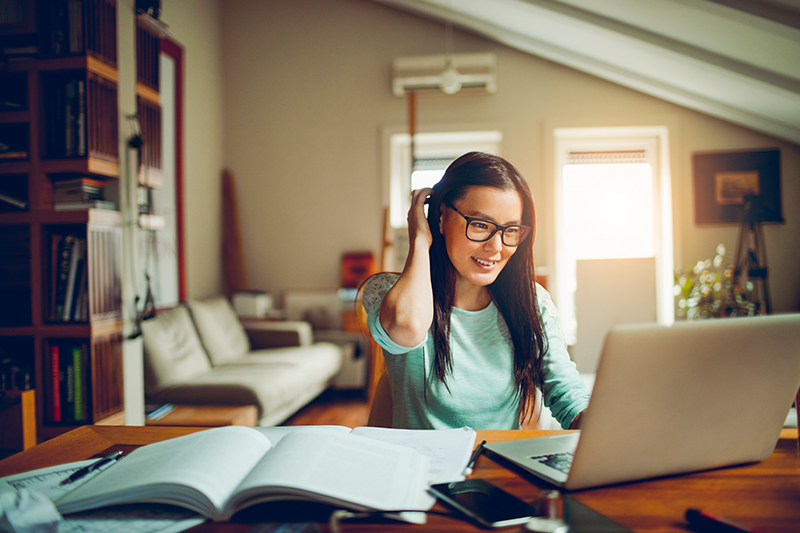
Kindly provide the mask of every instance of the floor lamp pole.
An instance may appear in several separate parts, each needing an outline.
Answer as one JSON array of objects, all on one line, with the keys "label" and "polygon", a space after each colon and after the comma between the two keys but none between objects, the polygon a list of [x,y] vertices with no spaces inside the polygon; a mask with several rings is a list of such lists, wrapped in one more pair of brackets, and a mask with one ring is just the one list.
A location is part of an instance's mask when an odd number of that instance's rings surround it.
[{"label": "floor lamp pole", "polygon": [[738,282],[742,277],[755,280],[756,290],[758,297],[758,313],[763,302],[764,314],[771,314],[771,305],[769,289],[767,280],[768,272],[765,245],[762,231],[760,210],[761,199],[760,195],[746,195],[744,199],[741,224],[736,248],[734,277]]}]

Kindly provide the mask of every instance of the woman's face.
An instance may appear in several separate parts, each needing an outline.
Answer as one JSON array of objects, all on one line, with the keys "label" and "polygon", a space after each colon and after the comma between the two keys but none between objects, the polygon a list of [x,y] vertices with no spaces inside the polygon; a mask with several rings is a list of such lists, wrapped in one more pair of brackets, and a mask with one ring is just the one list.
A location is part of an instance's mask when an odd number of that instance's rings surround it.
[{"label": "woman's face", "polygon": [[[457,272],[457,281],[483,287],[493,283],[517,248],[504,245],[499,230],[486,242],[473,242],[466,237],[467,220],[443,203],[440,224],[449,257]],[[520,195],[514,190],[503,190],[486,186],[473,186],[465,189],[466,194],[453,202],[453,207],[468,217],[476,217],[503,225],[522,224],[523,205]]]}]

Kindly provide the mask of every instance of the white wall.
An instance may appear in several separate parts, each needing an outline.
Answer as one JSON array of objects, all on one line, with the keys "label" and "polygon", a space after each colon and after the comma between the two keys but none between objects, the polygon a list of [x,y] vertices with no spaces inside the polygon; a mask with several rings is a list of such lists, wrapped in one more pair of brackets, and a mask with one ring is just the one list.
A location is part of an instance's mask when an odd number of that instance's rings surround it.
[{"label": "white wall", "polygon": [[221,228],[220,176],[223,165],[223,148],[225,136],[223,129],[223,71],[221,13],[223,6],[216,0],[163,0],[161,19],[166,22],[178,41],[185,47],[184,58],[185,91],[184,108],[184,211],[186,276],[188,297],[202,298],[223,293],[220,246]]},{"label": "white wall", "polygon": [[[390,94],[391,60],[397,56],[444,52],[444,25],[365,0],[222,0],[164,0],[163,17],[187,48],[186,196],[189,297],[201,297],[222,290],[220,252],[219,178],[223,163],[236,175],[247,266],[252,288],[279,293],[289,288],[321,288],[338,286],[340,256],[344,251],[368,249],[378,254],[381,236],[381,129],[405,125],[406,103]],[[664,125],[670,128],[673,175],[676,267],[712,256],[718,242],[734,250],[738,227],[699,228],[694,225],[691,166],[692,151],[779,147],[782,153],[784,225],[764,227],[774,308],[782,312],[800,307],[800,270],[795,257],[800,225],[800,147],[714,119],[499,45],[476,35],[454,31],[454,52],[490,51],[497,54],[499,89],[496,95],[421,96],[418,106],[419,126],[479,124],[501,125],[504,136],[504,153],[527,177],[536,198],[540,224],[536,245],[537,263],[548,266],[551,235],[551,132],[554,127]]]}]

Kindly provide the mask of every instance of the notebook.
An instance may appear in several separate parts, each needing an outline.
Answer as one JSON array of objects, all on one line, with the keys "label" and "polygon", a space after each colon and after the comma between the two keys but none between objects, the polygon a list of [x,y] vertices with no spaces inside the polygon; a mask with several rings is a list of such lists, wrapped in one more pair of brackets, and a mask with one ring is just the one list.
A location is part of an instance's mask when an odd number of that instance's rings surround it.
[{"label": "notebook", "polygon": [[620,325],[609,332],[604,343],[589,408],[583,419],[581,432],[488,444],[487,448],[556,486],[573,490],[760,461],[771,455],[800,384],[800,313],[759,317],[718,319],[679,323],[669,327],[654,324]]}]

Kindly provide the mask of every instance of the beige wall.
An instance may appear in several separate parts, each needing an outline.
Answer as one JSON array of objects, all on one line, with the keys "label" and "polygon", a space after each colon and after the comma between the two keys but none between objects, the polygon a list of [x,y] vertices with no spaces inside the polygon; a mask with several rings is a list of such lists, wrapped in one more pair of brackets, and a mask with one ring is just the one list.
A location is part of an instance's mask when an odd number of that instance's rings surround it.
[{"label": "beige wall", "polygon": [[[201,297],[221,290],[219,251],[219,177],[223,163],[236,174],[250,287],[278,293],[290,288],[325,288],[338,286],[340,255],[345,251],[367,249],[378,253],[381,233],[381,133],[385,127],[402,127],[406,120],[406,103],[390,94],[391,60],[397,56],[444,52],[444,26],[367,0],[225,1],[165,0],[163,17],[187,48],[187,250],[190,297]],[[419,126],[486,124],[500,127],[504,134],[504,154],[524,173],[533,188],[542,222],[536,246],[538,264],[551,264],[551,130],[558,126],[667,125],[670,132],[673,180],[676,266],[687,266],[710,256],[721,241],[734,250],[738,227],[697,228],[693,221],[691,158],[692,151],[774,147],[781,148],[785,224],[764,227],[774,308],[782,312],[800,307],[800,274],[796,251],[800,234],[800,147],[711,118],[460,31],[454,31],[454,52],[492,51],[498,56],[498,94],[492,95],[421,96],[418,111]]]},{"label": "beige wall", "polygon": [[185,255],[186,263],[187,290],[189,298],[203,298],[223,293],[220,250],[221,228],[220,178],[224,155],[222,30],[220,22],[222,6],[217,0],[163,0],[161,19],[168,24],[176,39],[185,47],[184,56],[185,91],[184,110],[184,129],[185,135],[184,170]]}]

